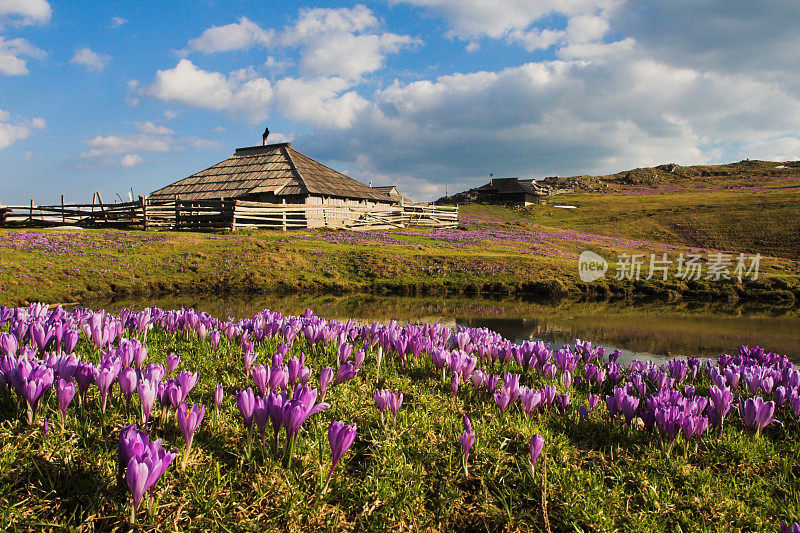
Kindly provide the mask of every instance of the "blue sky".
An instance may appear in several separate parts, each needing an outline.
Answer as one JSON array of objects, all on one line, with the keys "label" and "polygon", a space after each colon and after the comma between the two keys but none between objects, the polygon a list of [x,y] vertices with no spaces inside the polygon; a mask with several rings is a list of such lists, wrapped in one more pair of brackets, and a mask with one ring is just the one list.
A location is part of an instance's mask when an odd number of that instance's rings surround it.
[{"label": "blue sky", "polygon": [[0,0],[0,203],[55,202],[64,193],[68,201],[83,201],[99,190],[106,201],[149,192],[228,157],[236,147],[257,144],[266,123],[275,141],[291,140],[295,148],[362,181],[398,185],[405,194],[424,200],[483,183],[491,171],[498,177],[597,174],[662,163],[715,163],[751,158],[781,160],[800,159],[800,8],[797,2],[566,0],[396,0],[361,2],[64,2],[41,0]]}]

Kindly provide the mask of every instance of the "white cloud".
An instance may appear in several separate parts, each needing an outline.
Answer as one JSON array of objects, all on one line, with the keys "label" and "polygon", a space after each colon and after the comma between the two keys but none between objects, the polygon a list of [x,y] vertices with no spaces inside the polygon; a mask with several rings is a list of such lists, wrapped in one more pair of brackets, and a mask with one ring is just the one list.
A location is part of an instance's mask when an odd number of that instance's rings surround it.
[{"label": "white cloud", "polygon": [[[198,37],[189,41],[186,52],[212,53],[248,49],[254,46],[269,48],[299,48],[299,65],[302,75],[307,78],[334,76],[353,80],[383,67],[386,54],[398,53],[403,47],[419,44],[419,40],[409,36],[380,31],[380,23],[371,10],[361,4],[350,8],[324,8],[302,9],[297,20],[280,31],[266,30],[243,16],[238,22],[222,26],[215,26],[206,30]],[[292,62],[275,60],[271,55],[263,65],[275,72],[284,71]]]},{"label": "white cloud", "polygon": [[192,51],[198,51],[206,54],[246,49],[256,45],[268,46],[272,40],[274,32],[264,30],[257,24],[249,20],[245,17],[241,17],[238,22],[222,26],[214,26],[204,31],[199,37],[192,39],[188,42],[188,48]]},{"label": "white cloud", "polygon": [[178,117],[178,113],[172,110],[165,110],[164,113],[164,118],[169,121],[169,120],[173,120]]},{"label": "white cloud", "polygon": [[784,137],[764,139],[746,144],[745,151],[751,159],[756,159],[776,161],[787,161],[800,160],[800,136],[784,136]]},{"label": "white cloud", "polygon": [[32,134],[34,129],[42,129],[47,126],[43,118],[35,118],[29,121],[23,120],[19,122],[10,123],[11,115],[8,111],[0,110],[0,149],[4,149],[19,140],[27,138]]},{"label": "white cloud", "polygon": [[206,71],[196,67],[189,59],[183,59],[173,69],[158,70],[154,82],[143,89],[142,93],[157,99],[205,109],[230,112],[243,116],[254,122],[262,121],[268,115],[268,107],[272,99],[272,88],[269,80],[258,76],[250,69],[243,69],[226,75],[216,72]]},{"label": "white cloud", "polygon": [[800,121],[800,98],[775,84],[742,75],[728,75],[672,66],[643,56],[633,49],[623,49],[591,60],[544,61],[501,70],[452,75],[404,84],[396,82],[359,107],[345,129],[327,135],[320,124],[314,132],[297,140],[316,157],[356,164],[363,174],[375,173],[450,185],[450,192],[480,183],[490,171],[499,176],[535,176],[614,172],[630,168],[673,161],[684,164],[703,163],[726,157],[741,159],[747,155],[731,155],[736,146],[747,145],[747,150],[788,159],[797,152],[797,125]]},{"label": "white cloud", "polygon": [[108,26],[110,29],[114,29],[118,28],[122,26],[128,22],[129,21],[124,18],[119,16],[116,16],[112,17],[110,22]]},{"label": "white cloud", "polygon": [[111,59],[109,55],[97,53],[88,48],[82,48],[75,53],[70,62],[74,64],[78,64],[83,66],[88,70],[92,72],[101,72],[107,66]]},{"label": "white cloud", "polygon": [[142,123],[136,123],[136,129],[141,132],[146,134],[161,135],[171,135],[175,134],[175,131],[171,129],[164,126],[157,125],[150,121],[146,121]]},{"label": "white cloud", "polygon": [[347,81],[340,78],[318,78],[310,81],[292,78],[284,78],[274,84],[275,105],[285,117],[329,129],[342,129],[350,127],[358,114],[366,109],[369,103],[353,91],[341,93],[350,86]]},{"label": "white cloud", "polygon": [[[450,26],[448,36],[474,42],[479,38],[499,39],[522,45],[527,51],[532,51],[578,44],[601,42],[610,31],[610,19],[625,0],[506,0],[500,9],[495,2],[484,0],[390,0],[394,3],[406,3],[418,6],[446,19]],[[560,19],[567,19],[566,29],[562,27]],[[572,54],[577,53],[581,48],[574,48]],[[593,48],[586,47],[586,51],[593,52]]]},{"label": "white cloud", "polygon": [[41,59],[45,57],[45,53],[25,39],[21,38],[6,40],[0,34],[0,74],[9,75],[23,75],[28,73],[26,58]]},{"label": "white cloud", "polygon": [[83,158],[103,157],[140,151],[149,152],[167,152],[171,149],[170,140],[149,135],[139,134],[128,136],[117,136],[113,135],[105,136],[97,136],[86,142],[90,149],[82,154]]},{"label": "white cloud", "polygon": [[564,14],[568,17],[597,12],[618,3],[613,0],[506,0],[500,5],[490,0],[389,0],[393,3],[406,3],[424,8],[447,19],[451,27],[450,36],[468,39],[479,37],[498,39],[505,37],[515,30],[526,30],[539,20],[556,13]]},{"label": "white cloud", "polygon": [[378,70],[383,67],[385,56],[390,53],[396,53],[404,47],[419,44],[419,40],[406,35],[400,35],[388,32],[380,32],[380,23],[371,10],[362,5],[357,5],[352,8],[339,8],[333,9],[323,8],[303,9],[294,25],[286,28],[280,35],[280,41],[284,46],[300,48],[300,69],[305,76],[336,76],[355,80],[362,75]]},{"label": "white cloud", "polygon": [[142,162],[143,160],[142,156],[135,154],[126,154],[121,158],[120,162],[121,166],[130,168],[135,166]]},{"label": "white cloud", "polygon": [[5,22],[10,22],[13,24],[23,26],[23,25],[42,24],[47,23],[50,19],[52,11],[49,3],[45,0],[0,0],[0,23]]},{"label": "white cloud", "polygon": [[163,153],[182,150],[186,148],[205,149],[218,148],[220,144],[215,141],[194,137],[176,138],[173,131],[156,125],[151,122],[147,121],[142,123],[136,123],[136,129],[142,133],[119,135],[97,136],[86,142],[88,150],[81,154],[82,158],[99,160],[103,165],[113,165],[118,164],[125,167],[134,167],[145,160],[139,153]]}]

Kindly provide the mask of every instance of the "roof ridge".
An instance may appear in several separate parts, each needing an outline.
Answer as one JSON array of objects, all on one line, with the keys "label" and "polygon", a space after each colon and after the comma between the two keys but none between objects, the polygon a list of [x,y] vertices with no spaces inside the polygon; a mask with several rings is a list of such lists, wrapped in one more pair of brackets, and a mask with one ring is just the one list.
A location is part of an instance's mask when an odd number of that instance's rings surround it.
[{"label": "roof ridge", "polygon": [[305,179],[300,172],[295,163],[289,150],[297,152],[291,148],[288,142],[286,145],[281,147],[281,149],[284,153],[291,168],[298,180],[307,194],[309,191]]}]

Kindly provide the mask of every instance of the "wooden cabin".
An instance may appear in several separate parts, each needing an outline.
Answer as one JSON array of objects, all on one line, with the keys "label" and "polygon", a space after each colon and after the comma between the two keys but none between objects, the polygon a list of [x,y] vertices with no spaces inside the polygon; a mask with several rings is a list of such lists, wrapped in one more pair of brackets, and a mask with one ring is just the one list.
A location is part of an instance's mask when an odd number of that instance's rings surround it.
[{"label": "wooden cabin", "polygon": [[504,178],[498,179],[492,178],[489,183],[471,190],[468,192],[475,196],[477,201],[495,204],[523,206],[531,205],[541,203],[541,198],[549,196],[549,188],[538,184],[533,179],[521,180],[517,178]]},{"label": "wooden cabin", "polygon": [[149,197],[150,201],[235,199],[257,202],[330,206],[347,206],[377,208],[393,208],[399,201],[322,164],[292,148],[290,142],[267,144],[268,129],[264,134],[262,145],[240,148],[229,158],[208,168],[155,191]]},{"label": "wooden cabin", "polygon": [[373,189],[374,190],[387,195],[392,198],[398,201],[404,205],[409,205],[417,203],[405,196],[400,193],[395,185],[388,185],[386,186],[374,186]]}]

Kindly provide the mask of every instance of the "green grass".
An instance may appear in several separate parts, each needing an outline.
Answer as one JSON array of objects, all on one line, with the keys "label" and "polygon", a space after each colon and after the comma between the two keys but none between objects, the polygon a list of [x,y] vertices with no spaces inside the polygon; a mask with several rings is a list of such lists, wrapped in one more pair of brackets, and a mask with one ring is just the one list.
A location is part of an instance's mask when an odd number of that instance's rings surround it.
[{"label": "green grass", "polygon": [[[33,301],[74,302],[97,298],[178,293],[217,294],[366,292],[404,295],[457,294],[533,295],[550,297],[583,296],[594,298],[642,296],[667,300],[680,298],[749,299],[792,302],[800,298],[800,263],[786,257],[764,257],[758,281],[741,283],[708,281],[684,282],[679,280],[630,282],[613,280],[615,256],[622,253],[658,254],[667,251],[673,260],[682,252],[709,252],[675,243],[651,241],[652,235],[612,236],[605,226],[579,232],[557,228],[603,224],[584,214],[607,209],[597,204],[604,197],[586,197],[596,204],[564,214],[548,205],[520,211],[488,206],[464,206],[462,228],[440,234],[423,231],[411,236],[395,231],[382,232],[374,236],[358,234],[359,242],[336,241],[354,235],[346,231],[314,230],[284,233],[272,231],[238,232],[231,234],[156,232],[129,232],[88,230],[78,233],[47,230],[0,230],[0,285],[6,304]],[[609,258],[612,263],[606,279],[589,284],[579,281],[576,258],[586,248]],[[557,216],[585,218],[542,220],[551,211]]]},{"label": "green grass", "polygon": [[796,260],[800,259],[800,186],[788,187],[782,182],[759,182],[760,190],[711,190],[697,191],[689,187],[673,192],[639,194],[633,195],[623,191],[605,194],[580,193],[553,197],[549,202],[556,205],[574,205],[578,209],[561,209],[546,205],[532,207],[527,211],[531,221],[544,225],[674,244],[790,258]]},{"label": "green grass", "polygon": [[[290,468],[256,445],[250,461],[245,455],[245,432],[233,398],[234,390],[245,386],[239,346],[222,341],[218,352],[212,354],[209,342],[166,333],[156,328],[148,333],[149,361],[162,362],[171,350],[182,354],[181,370],[199,371],[200,379],[189,399],[207,405],[207,415],[196,435],[188,468],[181,472],[178,459],[156,486],[156,506],[151,515],[139,510],[140,530],[246,531],[265,530],[455,530],[520,531],[543,530],[543,473],[546,460],[547,485],[544,499],[553,531],[719,531],[774,530],[780,520],[796,520],[800,515],[797,422],[786,410],[778,413],[785,426],[773,425],[758,439],[742,428],[735,414],[729,415],[722,440],[705,436],[697,452],[678,443],[669,458],[651,436],[609,421],[602,401],[587,421],[576,417],[577,406],[586,402],[586,390],[573,392],[572,408],[563,417],[553,412],[529,421],[516,406],[501,415],[490,397],[463,383],[457,400],[428,361],[402,366],[388,354],[377,377],[374,352],[369,354],[358,378],[330,390],[326,399],[333,407],[306,422]],[[54,395],[45,402],[41,414],[51,418],[51,434],[44,436],[40,425],[27,427],[7,394],[0,404],[0,529],[77,528],[95,530],[126,529],[130,499],[126,488],[116,486],[116,445],[120,427],[138,416],[127,412],[116,388],[107,415],[100,415],[96,388],[92,387],[83,417],[73,403],[63,430],[55,421]],[[327,424],[334,419],[358,424],[357,440],[336,470],[328,493],[319,493],[330,459],[326,436]],[[377,387],[403,391],[406,397],[396,422],[382,425],[370,394]],[[147,433],[182,452],[183,442],[172,415],[160,420],[157,407]],[[470,477],[461,470],[459,440],[462,412],[470,415],[478,438],[470,457]],[[311,347],[298,338],[291,353],[305,352],[317,378],[320,367],[334,362],[333,348]],[[535,432],[546,437],[545,452],[532,479],[527,458],[527,442]],[[224,383],[226,396],[219,418],[214,413],[212,395],[216,382]],[[278,342],[273,338],[258,348],[259,360],[267,360]],[[521,382],[533,388],[544,383],[537,373],[525,373]],[[82,340],[78,349],[83,357],[97,360],[97,351]]]}]

